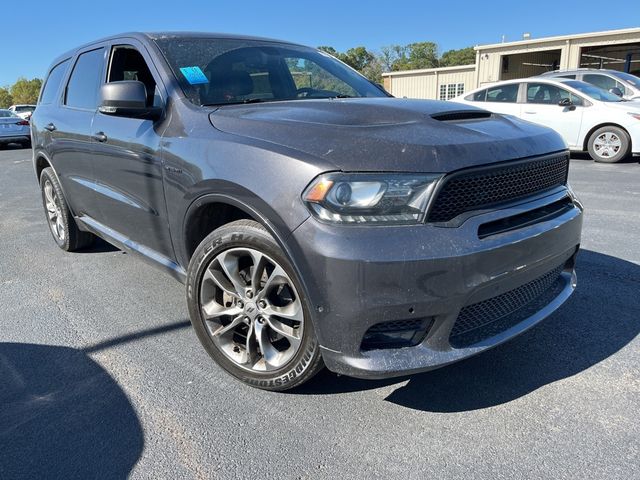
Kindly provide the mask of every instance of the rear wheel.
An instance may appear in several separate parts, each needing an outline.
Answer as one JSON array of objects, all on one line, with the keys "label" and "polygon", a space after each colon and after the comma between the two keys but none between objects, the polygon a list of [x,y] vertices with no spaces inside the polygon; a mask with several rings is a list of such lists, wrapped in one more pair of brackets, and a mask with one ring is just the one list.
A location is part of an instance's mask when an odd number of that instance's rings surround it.
[{"label": "rear wheel", "polygon": [[53,237],[59,247],[66,251],[74,251],[85,247],[91,244],[95,237],[91,233],[80,231],[70,211],[57,178],[53,172],[52,168],[48,167],[43,170],[41,174],[40,181],[43,204],[48,224]]},{"label": "rear wheel", "polygon": [[609,163],[615,163],[625,158],[629,155],[631,144],[628,134],[623,129],[613,126],[605,126],[595,131],[590,137],[588,143],[588,150],[590,155],[596,162]]},{"label": "rear wheel", "polygon": [[201,343],[213,359],[228,372],[249,385],[268,390],[287,390],[305,382],[315,375],[323,366],[319,349],[306,303],[290,263],[278,245],[261,225],[254,221],[239,220],[217,229],[200,244],[190,262],[187,281],[187,300],[192,323]]}]

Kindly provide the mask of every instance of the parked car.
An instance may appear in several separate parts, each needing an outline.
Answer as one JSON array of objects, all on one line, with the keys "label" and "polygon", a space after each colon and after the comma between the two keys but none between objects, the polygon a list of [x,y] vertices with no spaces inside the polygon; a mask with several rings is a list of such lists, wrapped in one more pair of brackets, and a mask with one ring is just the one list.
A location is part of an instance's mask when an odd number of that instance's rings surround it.
[{"label": "parked car", "polygon": [[541,76],[551,78],[562,78],[583,81],[613,93],[628,100],[640,100],[640,78],[632,74],[615,70],[603,69],[577,69],[573,70],[558,70],[542,74]]},{"label": "parked car", "polygon": [[9,110],[13,112],[17,115],[26,120],[29,120],[32,114],[36,107],[36,105],[13,105],[9,107]]},{"label": "parked car", "polygon": [[25,147],[29,147],[31,138],[30,129],[30,125],[28,121],[21,118],[12,111],[5,109],[0,109],[0,146],[12,143],[18,143]]},{"label": "parked car", "polygon": [[482,87],[462,96],[456,97],[452,101],[469,105],[480,106],[495,113],[508,114],[555,129],[564,139],[571,150],[580,151],[587,151],[596,162],[615,163],[627,157],[633,152],[640,153],[640,103],[624,101],[620,97],[587,83],[575,80],[540,77],[499,82],[487,87]]},{"label": "parked car", "polygon": [[382,378],[432,369],[474,355],[524,332],[560,306],[575,288],[574,266],[581,235],[582,207],[567,184],[568,153],[561,137],[551,129],[452,103],[391,98],[371,82],[323,51],[285,42],[229,35],[156,33],[115,36],[86,45],[60,56],[51,66],[32,120],[35,172],[40,183],[46,217],[55,242],[68,252],[88,246],[94,234],[163,268],[186,285],[188,309],[195,332],[211,357],[228,372],[252,386],[282,391],[308,381],[323,365],[340,374],[366,378]]}]

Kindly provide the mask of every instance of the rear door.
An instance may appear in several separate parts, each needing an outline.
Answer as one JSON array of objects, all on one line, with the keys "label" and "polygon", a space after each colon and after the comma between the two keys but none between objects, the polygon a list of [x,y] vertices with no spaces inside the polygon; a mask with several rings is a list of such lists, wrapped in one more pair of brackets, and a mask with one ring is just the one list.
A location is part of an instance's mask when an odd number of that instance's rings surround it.
[{"label": "rear door", "polygon": [[509,83],[487,88],[486,97],[486,105],[481,106],[496,113],[520,116],[521,110],[521,105],[518,103],[519,83]]},{"label": "rear door", "polygon": [[[581,98],[562,88],[553,84],[530,82],[526,84],[526,102],[523,106],[522,115],[523,119],[549,127],[555,130],[562,136],[569,147],[577,147],[584,109],[584,102]],[[569,99],[574,103],[570,106],[560,106],[559,102],[564,99]]]},{"label": "rear door", "polygon": [[50,109],[48,114],[42,118],[41,128],[47,145],[47,150],[61,182],[70,207],[76,216],[87,215],[95,217],[98,213],[95,191],[95,177],[92,165],[92,156],[91,127],[98,103],[97,90],[104,71],[106,47],[98,45],[81,51],[73,62],[73,66],[66,82],[59,107]]},{"label": "rear door", "polygon": [[[167,219],[163,182],[163,166],[160,143],[163,120],[155,121],[106,115],[98,112],[93,122],[93,161],[98,186],[97,193],[100,206],[99,221],[130,240],[150,248],[168,258],[174,257]],[[110,45],[108,67],[105,78],[107,83],[125,80],[138,80],[146,85],[148,105],[163,106],[166,93],[160,77],[144,47],[132,39]]]}]

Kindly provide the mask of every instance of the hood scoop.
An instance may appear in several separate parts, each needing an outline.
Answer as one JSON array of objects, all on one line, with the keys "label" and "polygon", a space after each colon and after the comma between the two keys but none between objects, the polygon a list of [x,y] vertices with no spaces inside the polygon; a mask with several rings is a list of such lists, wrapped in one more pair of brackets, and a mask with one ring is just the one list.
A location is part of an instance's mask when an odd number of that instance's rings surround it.
[{"label": "hood scoop", "polygon": [[445,122],[452,122],[470,120],[475,120],[492,118],[493,114],[487,111],[467,110],[461,111],[452,111],[434,114],[430,115],[432,119]]}]

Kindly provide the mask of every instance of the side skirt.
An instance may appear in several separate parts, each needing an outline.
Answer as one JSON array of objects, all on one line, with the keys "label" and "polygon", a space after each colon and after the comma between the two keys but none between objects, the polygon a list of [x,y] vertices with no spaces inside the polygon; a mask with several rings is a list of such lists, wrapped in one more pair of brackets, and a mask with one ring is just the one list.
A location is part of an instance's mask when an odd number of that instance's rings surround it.
[{"label": "side skirt", "polygon": [[182,267],[172,260],[156,251],[136,242],[90,217],[86,216],[74,217],[81,229],[86,230],[102,238],[106,241],[125,251],[139,255],[143,259],[152,265],[164,270],[181,283],[186,283],[186,271]]}]

